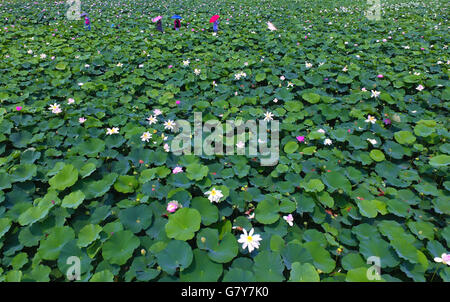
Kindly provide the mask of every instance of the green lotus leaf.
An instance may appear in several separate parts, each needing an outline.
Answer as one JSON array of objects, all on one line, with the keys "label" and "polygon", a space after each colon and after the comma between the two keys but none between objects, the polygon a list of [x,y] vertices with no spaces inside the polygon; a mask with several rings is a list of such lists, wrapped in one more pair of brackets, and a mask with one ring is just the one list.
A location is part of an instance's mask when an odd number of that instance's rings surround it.
[{"label": "green lotus leaf", "polygon": [[165,248],[156,254],[157,259],[158,263],[164,271],[171,275],[175,273],[177,269],[184,269],[190,266],[193,259],[193,255],[191,247],[186,242],[177,240],[171,240],[166,246]]},{"label": "green lotus leaf", "polygon": [[56,175],[51,178],[50,177],[49,183],[51,187],[57,190],[61,191],[75,184],[78,179],[78,170],[72,165],[68,164],[63,167]]},{"label": "green lotus leaf", "polygon": [[219,232],[215,229],[206,228],[197,233],[197,245],[199,249],[208,251],[208,257],[215,262],[222,263],[226,263],[231,261],[237,255],[238,251],[238,244],[236,238],[230,233],[226,233],[219,241]]},{"label": "green lotus leaf", "polygon": [[145,205],[140,205],[132,207],[121,210],[118,215],[121,223],[123,224],[125,228],[130,230],[134,233],[137,233],[148,228],[152,224],[153,211],[149,206]]},{"label": "green lotus leaf", "polygon": [[104,270],[94,274],[89,280],[89,282],[113,282],[114,280],[114,275],[108,270]]},{"label": "green lotus leaf", "polygon": [[63,198],[65,199],[62,200],[62,205],[60,206],[67,208],[76,208],[82,203],[85,198],[85,196],[83,192],[79,190],[73,192]]},{"label": "green lotus leaf", "polygon": [[103,244],[102,251],[102,255],[105,260],[112,264],[122,265],[125,264],[132,255],[134,251],[140,244],[139,238],[134,235],[131,231],[127,230],[123,230],[115,233]]},{"label": "green lotus leaf", "polygon": [[180,281],[185,282],[215,282],[219,279],[222,274],[223,270],[222,264],[215,263],[208,257],[206,252],[196,249],[193,252],[194,257],[192,262],[190,266],[186,269],[180,272]]},{"label": "green lotus leaf", "polygon": [[39,248],[38,253],[41,259],[50,260],[56,260],[58,257],[65,243],[69,242],[75,238],[75,234],[73,229],[67,226],[56,226],[49,231],[49,235],[44,239],[41,240]]},{"label": "green lotus leaf", "polygon": [[416,140],[416,138],[411,132],[407,131],[399,131],[394,133],[395,140],[400,144],[404,145],[408,145],[413,144]]},{"label": "green lotus leaf", "polygon": [[255,211],[255,217],[258,222],[265,224],[271,224],[277,221],[280,217],[278,213],[280,211],[279,204],[278,200],[272,197],[268,196],[265,199],[258,203],[258,204]]},{"label": "green lotus leaf", "polygon": [[77,246],[81,247],[85,247],[87,246],[94,241],[99,238],[99,235],[103,228],[98,225],[90,224],[88,224],[81,229],[78,235],[78,237]]},{"label": "green lotus leaf", "polygon": [[371,152],[369,154],[372,159],[377,162],[381,162],[381,161],[385,160],[385,156],[383,152],[379,150],[375,149],[373,150],[371,150]]},{"label": "green lotus leaf", "polygon": [[254,258],[255,264],[253,269],[257,282],[279,282],[285,280],[285,278],[283,275],[284,266],[281,258],[279,253],[267,251],[262,251]]},{"label": "green lotus leaf", "polygon": [[450,164],[450,156],[448,155],[439,155],[431,158],[429,162],[431,166],[436,167],[444,167]]},{"label": "green lotus leaf", "polygon": [[314,266],[309,263],[304,263],[302,264],[298,262],[295,262],[292,264],[292,268],[289,281],[298,282],[317,282],[321,281],[319,275],[314,267]]},{"label": "green lotus leaf", "polygon": [[165,227],[166,234],[169,238],[173,238],[179,240],[185,241],[193,238],[196,232],[200,229],[201,217],[200,213],[195,209],[187,208],[183,208],[170,215],[168,222]]}]

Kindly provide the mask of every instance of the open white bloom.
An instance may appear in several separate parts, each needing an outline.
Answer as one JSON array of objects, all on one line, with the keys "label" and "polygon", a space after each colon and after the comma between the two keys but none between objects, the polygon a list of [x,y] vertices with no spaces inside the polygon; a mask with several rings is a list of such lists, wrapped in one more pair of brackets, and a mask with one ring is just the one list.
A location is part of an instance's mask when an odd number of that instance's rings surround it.
[{"label": "open white bloom", "polygon": [[293,226],[293,216],[294,215],[290,214],[286,216],[283,216],[283,219],[291,226]]},{"label": "open white bloom", "polygon": [[63,111],[60,109],[60,105],[55,103],[49,106],[49,110],[53,111],[52,112],[52,113],[57,114]]},{"label": "open white bloom", "polygon": [[264,120],[266,121],[270,121],[274,119],[273,118],[274,114],[270,112],[267,111],[264,115],[265,116]]},{"label": "open white bloom", "polygon": [[68,100],[68,104],[72,104],[76,101],[72,98],[69,98]]},{"label": "open white bloom", "polygon": [[123,64],[119,62],[116,66],[118,67],[122,67],[123,65]]},{"label": "open white bloom", "polygon": [[370,115],[368,115],[366,120],[365,121],[366,123],[370,123],[375,124],[376,120],[376,118]]},{"label": "open white bloom", "polygon": [[254,228],[252,228],[248,234],[244,228],[243,230],[243,234],[241,234],[239,239],[238,242],[243,244],[242,245],[243,250],[244,249],[248,248],[249,253],[251,253],[254,249],[258,249],[260,244],[259,241],[263,240],[262,239],[259,234],[254,234]]},{"label": "open white bloom", "polygon": [[279,102],[278,101],[278,99],[276,98],[272,101],[275,103]]},{"label": "open white bloom", "polygon": [[162,114],[162,111],[158,109],[154,109],[156,110],[153,110],[154,115],[157,116]]},{"label": "open white bloom", "polygon": [[176,125],[174,121],[173,120],[169,120],[165,122],[164,123],[165,129],[173,130],[175,125]]},{"label": "open white bloom", "polygon": [[320,129],[316,131],[323,134],[325,133],[325,130],[324,129]]},{"label": "open white bloom", "polygon": [[371,97],[376,98],[380,95],[381,92],[373,90],[371,90]]},{"label": "open white bloom", "polygon": [[46,54],[42,53],[41,55],[40,53],[40,58],[43,59],[44,59],[48,56]]},{"label": "open white bloom", "polygon": [[221,190],[216,190],[216,188],[211,189],[211,190],[204,193],[206,195],[208,195],[208,199],[209,199],[211,203],[214,202],[218,203],[221,197],[222,199],[223,195]]},{"label": "open white bloom", "polygon": [[152,115],[150,115],[147,119],[149,123],[149,125],[151,125],[157,123],[157,118]]},{"label": "open white bloom", "polygon": [[416,90],[421,91],[425,88],[424,86],[420,85],[419,84],[416,88]]},{"label": "open white bloom", "polygon": [[306,69],[307,68],[311,68],[313,65],[310,63],[309,62],[305,62]]},{"label": "open white bloom", "polygon": [[141,137],[141,140],[147,142],[149,141],[152,136],[152,134],[148,132],[144,132]]},{"label": "open white bloom", "polygon": [[367,141],[369,141],[372,145],[376,145],[377,144],[377,140],[375,139],[369,139],[368,137]]},{"label": "open white bloom", "polygon": [[434,260],[435,262],[440,263],[442,262],[443,263],[450,266],[450,254],[443,253],[441,256],[442,257],[435,257]]},{"label": "open white bloom", "polygon": [[189,60],[183,60],[183,66],[187,66],[191,63],[190,62]]},{"label": "open white bloom", "polygon": [[201,70],[199,69],[195,69],[194,72],[197,76],[201,73]]},{"label": "open white bloom", "polygon": [[347,72],[348,71],[347,64],[342,70],[342,71]]},{"label": "open white bloom", "polygon": [[324,140],[324,145],[331,145],[332,144],[332,140],[328,138]]},{"label": "open white bloom", "polygon": [[119,132],[119,128],[115,127],[111,128],[107,128],[107,135],[118,134]]},{"label": "open white bloom", "polygon": [[287,87],[292,87],[295,85],[291,82],[288,82]]},{"label": "open white bloom", "polygon": [[269,30],[274,31],[278,29],[272,24],[272,23],[268,21],[267,23],[268,27]]}]

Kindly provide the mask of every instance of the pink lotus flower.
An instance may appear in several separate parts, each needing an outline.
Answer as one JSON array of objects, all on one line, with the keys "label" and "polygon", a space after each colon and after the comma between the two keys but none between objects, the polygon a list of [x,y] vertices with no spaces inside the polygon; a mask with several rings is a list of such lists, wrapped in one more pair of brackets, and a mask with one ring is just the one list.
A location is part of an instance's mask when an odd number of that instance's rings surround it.
[{"label": "pink lotus flower", "polygon": [[305,138],[305,136],[297,136],[296,139],[300,142],[304,142]]},{"label": "pink lotus flower", "polygon": [[179,201],[174,200],[170,202],[169,202],[166,209],[169,213],[173,213],[180,207],[182,206],[177,202]]},{"label": "pink lotus flower", "polygon": [[79,119],[79,123],[82,124],[87,120],[83,117],[80,117]]},{"label": "pink lotus flower", "polygon": [[177,106],[178,105],[181,103],[178,99],[176,102]]},{"label": "pink lotus flower", "polygon": [[178,167],[175,167],[172,171],[173,174],[175,174],[183,172],[183,171],[182,167],[176,166]]},{"label": "pink lotus flower", "polygon": [[382,78],[385,77],[381,74],[378,74],[377,76],[378,78]]},{"label": "pink lotus flower", "polygon": [[173,67],[173,65],[169,65],[168,67],[169,69]]},{"label": "pink lotus flower", "polygon": [[21,106],[17,106],[16,109],[17,111],[21,111],[23,107]]}]

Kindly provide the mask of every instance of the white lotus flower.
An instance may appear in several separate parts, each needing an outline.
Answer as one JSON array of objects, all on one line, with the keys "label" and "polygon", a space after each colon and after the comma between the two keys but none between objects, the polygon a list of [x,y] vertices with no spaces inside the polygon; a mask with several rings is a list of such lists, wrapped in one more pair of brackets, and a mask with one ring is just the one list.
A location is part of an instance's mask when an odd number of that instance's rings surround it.
[{"label": "white lotus flower", "polygon": [[332,144],[332,140],[328,138],[324,140],[324,145],[331,145]]},{"label": "white lotus flower", "polygon": [[169,120],[165,122],[164,123],[165,129],[173,130],[175,125],[176,125],[174,121],[173,120]]},{"label": "white lotus flower", "polygon": [[157,123],[157,118],[152,115],[151,115],[146,119],[149,121],[149,125],[151,125]]},{"label": "white lotus flower", "polygon": [[368,115],[366,120],[365,121],[366,123],[370,123],[375,124],[376,120],[376,118],[370,115]]},{"label": "white lotus flower", "polygon": [[320,129],[316,131],[323,134],[325,133],[325,130],[324,129]]},{"label": "white lotus flower", "polygon": [[197,76],[201,73],[201,70],[199,69],[195,69],[194,72]]},{"label": "white lotus flower", "polygon": [[263,240],[262,239],[259,234],[254,234],[254,228],[252,228],[248,234],[244,228],[243,230],[243,234],[241,234],[239,239],[238,242],[242,244],[242,248],[245,249],[247,248],[250,254],[254,249],[258,249],[260,244],[259,241]]},{"label": "white lotus flower", "polygon": [[49,106],[49,110],[53,111],[52,112],[52,113],[57,114],[63,111],[60,109],[60,105],[55,103]]},{"label": "white lotus flower", "polygon": [[268,21],[267,23],[268,27],[268,29],[272,31],[276,31],[277,29],[272,23]]},{"label": "white lotus flower", "polygon": [[204,193],[206,195],[208,195],[208,199],[209,199],[211,203],[214,202],[218,203],[221,197],[222,199],[223,195],[221,190],[216,190],[216,188],[211,189],[211,190]]},{"label": "white lotus flower", "polygon": [[190,62],[189,60],[183,60],[183,66],[187,66],[191,63]]},{"label": "white lotus flower", "polygon": [[265,116],[264,120],[266,121],[270,121],[274,119],[273,118],[274,114],[270,112],[267,111],[264,115]]},{"label": "white lotus flower", "polygon": [[416,88],[416,90],[421,91],[425,88],[425,87],[420,84],[420,86],[419,84]]},{"label": "white lotus flower", "polygon": [[309,62],[305,62],[306,69],[307,68],[311,68],[313,65],[310,63]]},{"label": "white lotus flower", "polygon": [[118,134],[119,132],[119,128],[115,127],[111,128],[107,128],[107,135]]},{"label": "white lotus flower", "polygon": [[376,98],[380,95],[381,92],[373,90],[371,90],[371,97]]},{"label": "white lotus flower", "polygon": [[367,141],[369,141],[372,145],[376,145],[377,144],[377,140],[375,139],[369,139],[368,137]]},{"label": "white lotus flower", "polygon": [[141,137],[141,140],[147,142],[149,141],[152,136],[152,134],[148,132],[144,132]]},{"label": "white lotus flower", "polygon": [[236,147],[242,149],[240,148],[244,148],[245,144],[244,142],[240,141],[236,144]]}]

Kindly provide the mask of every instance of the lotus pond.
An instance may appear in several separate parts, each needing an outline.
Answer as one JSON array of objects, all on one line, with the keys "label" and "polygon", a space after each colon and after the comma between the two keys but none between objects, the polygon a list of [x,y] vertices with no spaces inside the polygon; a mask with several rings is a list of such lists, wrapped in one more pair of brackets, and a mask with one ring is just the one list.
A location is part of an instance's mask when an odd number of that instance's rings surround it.
[{"label": "lotus pond", "polygon": [[[84,20],[68,20],[66,13],[70,7],[65,1],[0,1],[0,281],[67,281],[73,271],[83,281],[450,281],[449,242],[450,187],[449,100],[449,2],[442,0],[419,1],[381,0],[380,20],[367,19],[368,1],[198,0],[179,1],[81,0],[81,10],[90,17],[91,30],[86,30]],[[172,125],[182,118],[193,123],[194,112],[202,112],[204,120],[270,120],[279,121],[279,161],[273,166],[262,166],[257,158],[244,155],[175,155],[169,146],[176,134]],[[218,33],[214,33],[209,18],[220,14]],[[162,15],[163,32],[158,32],[151,18]],[[180,31],[173,30],[173,14],[182,16]],[[236,143],[238,149],[248,142],[249,136]]]}]

